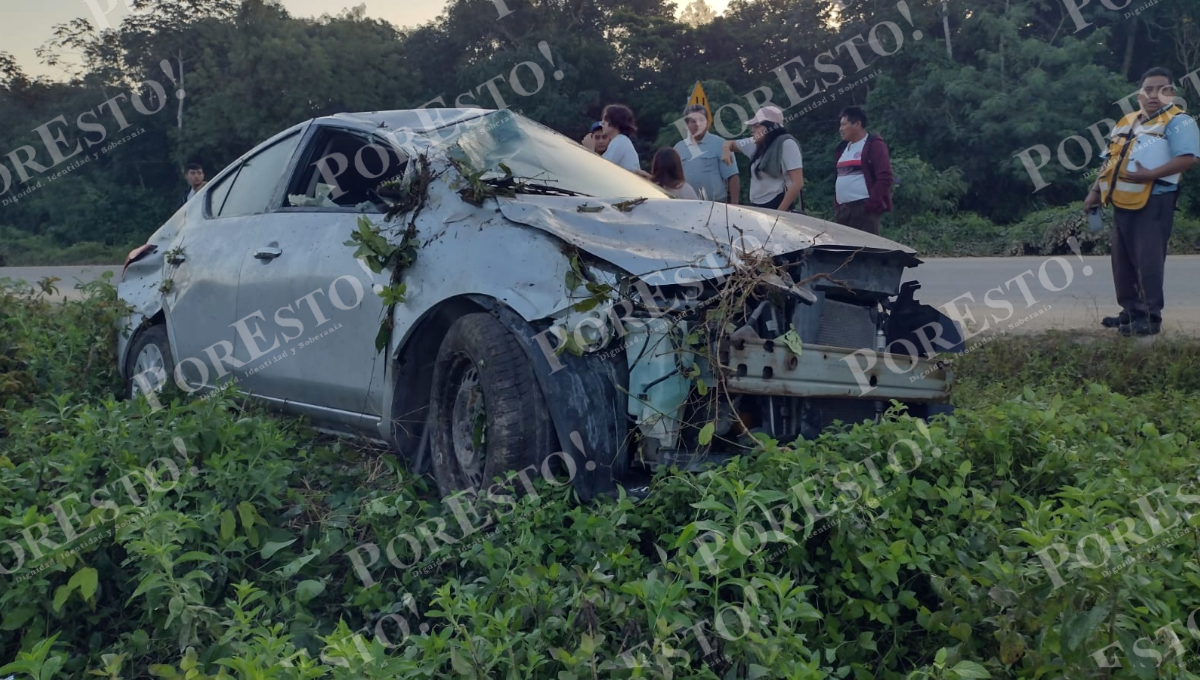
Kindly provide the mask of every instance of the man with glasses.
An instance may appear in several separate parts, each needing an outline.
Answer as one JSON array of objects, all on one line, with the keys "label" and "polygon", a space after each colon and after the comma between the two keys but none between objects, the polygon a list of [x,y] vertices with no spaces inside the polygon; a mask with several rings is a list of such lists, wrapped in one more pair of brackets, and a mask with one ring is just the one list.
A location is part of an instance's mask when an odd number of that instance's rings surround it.
[{"label": "man with glasses", "polygon": [[1172,231],[1181,175],[1200,159],[1200,138],[1195,121],[1174,103],[1175,89],[1171,72],[1164,68],[1152,68],[1143,75],[1137,96],[1140,110],[1124,117],[1111,131],[1100,174],[1083,203],[1086,211],[1110,205],[1114,208],[1111,257],[1116,296],[1122,310],[1118,317],[1106,317],[1101,323],[1106,327],[1116,327],[1124,335],[1150,336],[1160,332],[1164,302],[1163,282],[1168,242]]}]

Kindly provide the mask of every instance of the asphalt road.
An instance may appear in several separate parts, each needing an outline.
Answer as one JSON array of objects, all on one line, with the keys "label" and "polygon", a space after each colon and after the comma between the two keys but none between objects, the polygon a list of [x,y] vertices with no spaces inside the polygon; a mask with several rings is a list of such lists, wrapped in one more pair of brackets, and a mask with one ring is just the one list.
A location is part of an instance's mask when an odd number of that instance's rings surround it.
[{"label": "asphalt road", "polygon": [[[979,331],[986,322],[989,331],[1022,321],[1013,331],[1056,329],[1094,330],[1099,328],[1099,318],[1118,312],[1108,257],[1087,257],[1065,256],[1056,258],[1034,257],[1004,258],[958,258],[928,259],[921,266],[907,271],[906,280],[918,280],[922,286],[915,296],[922,302],[941,307],[952,301],[965,317],[974,316]],[[1200,256],[1173,256],[1168,258],[1166,275],[1164,329],[1200,336]],[[34,282],[46,276],[59,277],[60,297],[77,297],[75,282],[95,280],[105,271],[114,271],[114,282],[121,267],[89,266],[85,267],[54,267],[0,268],[0,277]],[[1020,288],[1023,282],[1029,295]]]},{"label": "asphalt road", "polygon": [[56,277],[61,280],[54,284],[59,290],[59,294],[54,299],[79,299],[82,295],[75,288],[77,283],[94,281],[107,271],[113,272],[113,280],[115,284],[120,275],[122,267],[118,266],[101,266],[30,267],[14,267],[0,268],[0,279],[7,278],[18,281],[24,281],[34,287],[39,280],[49,277]]},{"label": "asphalt road", "polygon": [[[979,330],[986,323],[990,329],[1001,328],[1033,316],[1013,330],[1101,330],[1100,318],[1118,313],[1109,257],[1080,257],[1071,255],[1056,257],[983,258],[958,258],[930,259],[916,268],[907,270],[905,280],[916,280],[922,285],[915,295],[919,301],[941,307],[957,299],[954,306],[975,318]],[[1164,331],[1177,331],[1200,337],[1200,256],[1170,256],[1167,261],[1165,284]],[[1011,317],[1005,304],[1012,304]],[[1021,288],[1022,282],[1028,290],[1028,296]]]}]

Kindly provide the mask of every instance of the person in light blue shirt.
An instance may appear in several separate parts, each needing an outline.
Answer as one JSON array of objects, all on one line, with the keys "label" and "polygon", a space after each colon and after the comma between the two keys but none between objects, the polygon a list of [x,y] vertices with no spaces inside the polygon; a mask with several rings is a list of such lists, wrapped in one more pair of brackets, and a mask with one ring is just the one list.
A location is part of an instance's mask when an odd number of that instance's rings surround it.
[{"label": "person in light blue shirt", "polygon": [[[1200,130],[1195,119],[1187,115],[1179,115],[1172,119],[1165,128],[1164,132],[1168,146],[1170,158],[1175,158],[1188,155],[1200,157]],[[1172,184],[1156,181],[1151,193],[1156,194],[1178,191],[1178,184]]]},{"label": "person in light blue shirt", "polygon": [[708,131],[708,117],[706,108],[697,104],[685,109],[685,123],[689,133],[688,137],[676,144],[674,148],[682,159],[685,181],[700,194],[701,199],[738,205],[740,196],[740,179],[737,163],[726,164],[721,161],[724,139]]},{"label": "person in light blue shirt", "polygon": [[[1110,145],[1106,157],[1121,149],[1123,167],[1109,167],[1093,184],[1084,202],[1084,210],[1095,210],[1109,203],[1114,192],[1121,191],[1136,195],[1144,195],[1137,185],[1152,185],[1145,204],[1135,210],[1114,206],[1110,251],[1116,299],[1122,310],[1119,315],[1102,318],[1102,326],[1118,329],[1122,335],[1152,336],[1160,332],[1165,301],[1164,286],[1165,265],[1179,194],[1179,184],[1182,174],[1200,162],[1200,137],[1195,120],[1176,106],[1174,78],[1168,68],[1154,67],[1143,74],[1137,94],[1140,112],[1135,118],[1130,115],[1110,135]],[[1113,178],[1107,197],[1102,196],[1100,182],[1107,177]],[[1159,121],[1169,116],[1165,126]]]}]

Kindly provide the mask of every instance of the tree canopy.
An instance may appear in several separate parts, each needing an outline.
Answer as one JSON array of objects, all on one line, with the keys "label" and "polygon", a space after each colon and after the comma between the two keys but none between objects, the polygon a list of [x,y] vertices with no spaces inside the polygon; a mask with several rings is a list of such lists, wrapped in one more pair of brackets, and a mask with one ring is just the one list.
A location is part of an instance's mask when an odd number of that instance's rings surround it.
[{"label": "tree canopy", "polygon": [[[1020,219],[1033,210],[1080,200],[1099,153],[1097,140],[1122,113],[1118,100],[1134,91],[1138,75],[1151,66],[1168,66],[1184,84],[1200,81],[1183,77],[1200,67],[1200,0],[1120,5],[1114,0],[1083,4],[1028,0],[874,2],[865,0],[734,0],[720,17],[702,0],[679,5],[665,0],[505,0],[452,0],[436,21],[404,30],[352,10],[316,18],[297,18],[273,0],[135,0],[135,13],[103,33],[83,18],[57,28],[40,52],[46,61],[64,64],[69,53],[82,61],[68,83],[30,77],[8,54],[0,54],[0,181],[10,175],[0,224],[63,245],[87,241],[119,246],[138,244],[171,214],[183,192],[182,165],[200,161],[210,176],[270,135],[301,121],[338,112],[449,106],[508,107],[579,140],[607,103],[626,103],[636,112],[639,130],[635,143],[646,161],[656,147],[679,140],[679,118],[696,81],[704,82],[722,133],[744,134],[741,122],[768,99],[786,109],[789,129],[801,142],[805,158],[807,212],[829,213],[839,110],[850,104],[867,108],[870,129],[887,139],[900,175],[893,224],[923,213],[976,213],[1001,224]],[[44,141],[60,134],[63,157],[77,148],[89,164],[50,180],[62,167]],[[1018,154],[1039,144],[1048,151],[1040,190]],[[546,81],[534,93],[534,70],[513,69],[524,61],[538,65]],[[1198,99],[1195,88],[1179,92],[1184,99]]]}]

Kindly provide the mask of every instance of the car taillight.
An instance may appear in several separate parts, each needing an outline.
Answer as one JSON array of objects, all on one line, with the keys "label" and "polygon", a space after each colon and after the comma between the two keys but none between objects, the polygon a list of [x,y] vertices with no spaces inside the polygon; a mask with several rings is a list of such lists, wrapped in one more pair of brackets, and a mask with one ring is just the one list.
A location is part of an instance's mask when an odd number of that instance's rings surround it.
[{"label": "car taillight", "polygon": [[121,275],[122,281],[129,265],[156,251],[158,246],[151,244],[146,244],[135,249],[130,252],[127,257],[124,264]]}]

